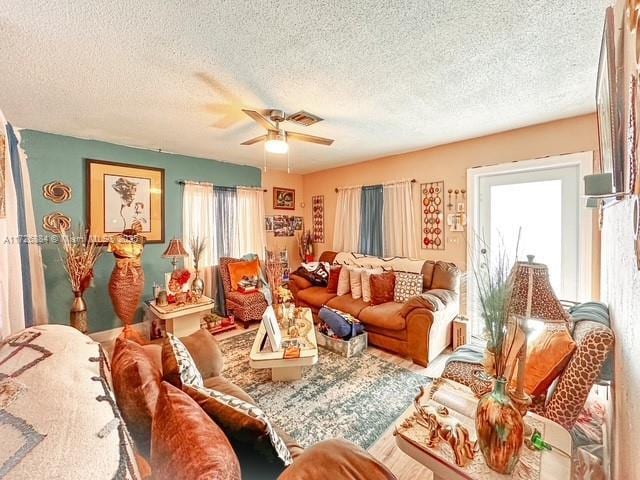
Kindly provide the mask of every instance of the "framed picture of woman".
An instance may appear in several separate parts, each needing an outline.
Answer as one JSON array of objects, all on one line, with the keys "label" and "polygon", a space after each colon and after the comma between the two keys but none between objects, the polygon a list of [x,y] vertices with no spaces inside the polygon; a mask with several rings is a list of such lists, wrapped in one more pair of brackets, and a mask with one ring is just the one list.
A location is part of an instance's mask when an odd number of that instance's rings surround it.
[{"label": "framed picture of woman", "polygon": [[146,243],[164,243],[164,169],[152,167],[131,165],[92,159],[86,159],[87,191],[87,223],[90,235],[98,241],[107,242],[108,238],[127,229],[135,230],[146,239]]}]

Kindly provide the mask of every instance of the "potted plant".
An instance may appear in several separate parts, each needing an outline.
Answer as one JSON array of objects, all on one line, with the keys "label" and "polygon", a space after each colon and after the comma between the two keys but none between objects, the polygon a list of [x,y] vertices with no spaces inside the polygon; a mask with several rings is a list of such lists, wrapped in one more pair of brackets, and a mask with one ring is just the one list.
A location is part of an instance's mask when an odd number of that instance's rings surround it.
[{"label": "potted plant", "polygon": [[304,261],[308,263],[313,261],[313,241],[312,236],[310,230],[307,231],[299,235],[297,239],[300,258]]}]

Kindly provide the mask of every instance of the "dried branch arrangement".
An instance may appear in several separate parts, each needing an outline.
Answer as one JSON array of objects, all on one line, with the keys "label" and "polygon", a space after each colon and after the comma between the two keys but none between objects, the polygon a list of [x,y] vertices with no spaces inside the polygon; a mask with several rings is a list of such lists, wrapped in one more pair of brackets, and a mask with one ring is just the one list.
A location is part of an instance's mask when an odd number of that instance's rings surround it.
[{"label": "dried branch arrangement", "polygon": [[[510,275],[513,263],[504,248],[499,248],[492,256],[484,240],[479,240],[480,254],[475,256],[472,269],[479,302],[487,336],[487,348],[495,357],[495,372],[496,378],[504,377],[507,366],[507,361],[515,340],[514,329],[516,325],[510,318],[510,311],[513,283]],[[516,246],[515,258],[517,258],[517,248]]]},{"label": "dried branch arrangement", "polygon": [[98,259],[105,249],[90,239],[88,235],[88,231],[80,225],[74,232],[72,229],[69,235],[66,230],[61,230],[60,235],[61,240],[59,249],[59,253],[65,270],[68,276],[73,291],[78,291],[82,293],[89,287],[93,276],[93,269]]},{"label": "dried branch arrangement", "polygon": [[194,265],[194,269],[198,271],[199,262],[206,245],[206,239],[197,235],[190,238],[189,243],[190,249],[192,253]]}]

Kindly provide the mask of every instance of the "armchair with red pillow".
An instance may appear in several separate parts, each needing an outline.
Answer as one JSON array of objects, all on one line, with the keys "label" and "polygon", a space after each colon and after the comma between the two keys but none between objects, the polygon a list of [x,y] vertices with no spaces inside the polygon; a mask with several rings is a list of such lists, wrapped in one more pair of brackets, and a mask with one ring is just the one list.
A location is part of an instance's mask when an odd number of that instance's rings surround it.
[{"label": "armchair with red pillow", "polygon": [[263,293],[259,290],[241,292],[237,288],[244,278],[259,276],[260,272],[260,267],[259,260],[244,261],[240,259],[229,257],[220,257],[219,272],[221,278],[224,291],[225,305],[227,310],[232,312],[236,321],[238,321],[246,328],[248,323],[255,321],[260,321],[267,307],[267,302]]}]

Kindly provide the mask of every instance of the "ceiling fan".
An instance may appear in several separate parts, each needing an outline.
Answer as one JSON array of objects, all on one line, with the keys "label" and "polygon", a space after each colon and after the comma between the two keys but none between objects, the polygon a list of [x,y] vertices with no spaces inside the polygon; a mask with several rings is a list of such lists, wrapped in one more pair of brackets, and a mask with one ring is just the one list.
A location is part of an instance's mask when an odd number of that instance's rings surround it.
[{"label": "ceiling fan", "polygon": [[241,145],[251,145],[265,140],[265,150],[270,153],[279,154],[286,154],[289,148],[288,144],[288,140],[300,141],[314,143],[328,146],[332,144],[335,140],[296,132],[287,131],[279,127],[281,122],[288,121],[293,122],[305,126],[309,126],[324,119],[303,110],[287,116],[284,111],[276,109],[261,110],[261,111],[246,109],[241,110],[261,126],[267,130],[266,134],[251,139],[241,143]]}]

